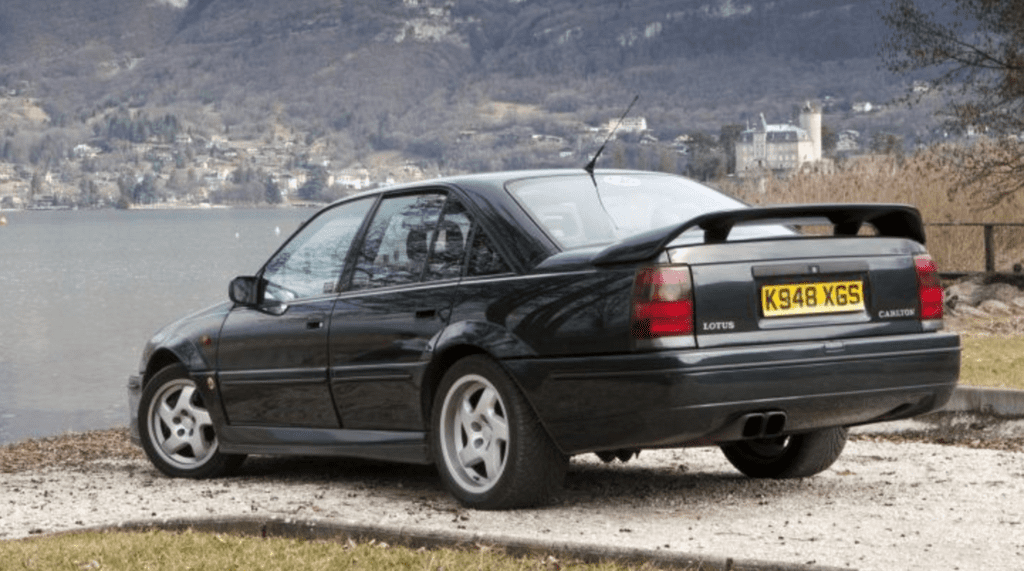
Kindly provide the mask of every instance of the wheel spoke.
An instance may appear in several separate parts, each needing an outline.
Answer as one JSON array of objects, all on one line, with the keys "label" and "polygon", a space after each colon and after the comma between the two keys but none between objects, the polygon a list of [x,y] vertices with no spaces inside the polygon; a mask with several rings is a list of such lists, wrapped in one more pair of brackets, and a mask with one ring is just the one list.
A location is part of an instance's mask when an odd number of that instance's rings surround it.
[{"label": "wheel spoke", "polygon": [[178,453],[190,443],[185,439],[179,436],[176,431],[172,430],[171,435],[160,443],[161,448],[169,455],[174,455]]},{"label": "wheel spoke", "polygon": [[461,464],[464,468],[471,468],[479,464],[484,461],[476,448],[472,446],[471,442],[458,450],[458,457]]},{"label": "wheel spoke", "polygon": [[482,457],[485,466],[487,478],[494,479],[501,475],[503,463],[502,453],[503,447],[498,444],[498,442],[492,440],[483,452]]},{"label": "wheel spoke", "polygon": [[492,433],[492,442],[498,442],[507,443],[509,439],[509,430],[508,423],[504,416],[492,409],[487,413],[487,422],[491,429]]},{"label": "wheel spoke", "polygon": [[461,402],[457,412],[457,417],[453,423],[453,443],[456,448],[459,461],[463,467],[468,468],[479,462],[473,443],[476,432],[474,425],[475,413],[469,399],[465,398]]},{"label": "wheel spoke", "polygon": [[188,443],[192,449],[193,457],[197,459],[203,458],[207,455],[211,448],[213,443],[207,440],[204,435],[204,431],[197,427],[188,438]]},{"label": "wheel spoke", "polygon": [[173,430],[173,427],[177,424],[174,419],[176,415],[175,410],[168,404],[166,400],[164,400],[158,404],[157,414],[163,423],[168,429]]},{"label": "wheel spoke", "polygon": [[207,410],[199,407],[192,407],[191,411],[195,424],[195,428],[197,432],[206,427],[212,426],[212,420]]},{"label": "wheel spoke", "polygon": [[495,405],[500,402],[497,393],[492,388],[488,387],[481,394],[475,410],[479,417],[485,417],[494,413]]},{"label": "wheel spoke", "polygon": [[469,399],[465,399],[462,404],[459,410],[457,424],[461,426],[464,433],[464,437],[469,441],[473,440],[473,436],[480,431],[476,426],[479,416],[474,409]]},{"label": "wheel spoke", "polygon": [[192,401],[196,388],[191,386],[187,386],[182,388],[179,394],[175,409],[175,412],[192,412],[194,408]]}]

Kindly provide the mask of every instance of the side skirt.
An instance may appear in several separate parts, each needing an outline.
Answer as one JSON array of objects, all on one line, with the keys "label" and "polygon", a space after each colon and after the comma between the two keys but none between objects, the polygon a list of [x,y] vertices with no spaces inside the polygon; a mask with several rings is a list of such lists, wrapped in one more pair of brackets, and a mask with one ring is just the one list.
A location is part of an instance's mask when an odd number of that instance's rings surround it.
[{"label": "side skirt", "polygon": [[221,452],[236,454],[296,455],[345,457],[425,465],[432,463],[427,434],[419,431],[388,431],[252,426],[222,426],[218,432]]}]

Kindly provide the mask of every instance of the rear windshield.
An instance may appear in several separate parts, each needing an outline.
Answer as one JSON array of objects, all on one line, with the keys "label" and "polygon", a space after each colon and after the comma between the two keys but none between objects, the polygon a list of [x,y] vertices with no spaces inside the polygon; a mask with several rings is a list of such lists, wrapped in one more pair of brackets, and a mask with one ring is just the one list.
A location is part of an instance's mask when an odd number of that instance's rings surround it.
[{"label": "rear windshield", "polygon": [[[709,212],[747,208],[743,203],[689,179],[663,174],[598,174],[593,181],[587,174],[527,179],[511,182],[507,188],[528,213],[562,249],[609,244],[646,231],[679,224]],[[738,227],[729,239],[743,239],[793,234],[781,226]],[[676,239],[672,245],[701,242],[704,234],[699,230],[690,230]]]}]

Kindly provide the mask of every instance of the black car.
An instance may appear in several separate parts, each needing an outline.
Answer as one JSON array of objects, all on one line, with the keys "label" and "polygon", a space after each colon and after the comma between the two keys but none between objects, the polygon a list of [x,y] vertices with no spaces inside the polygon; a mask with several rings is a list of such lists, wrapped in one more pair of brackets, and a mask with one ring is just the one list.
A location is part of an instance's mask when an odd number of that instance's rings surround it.
[{"label": "black car", "polygon": [[818,205],[753,208],[685,178],[648,172],[552,170],[460,176],[381,189],[333,203],[311,218],[252,276],[231,282],[230,300],[165,327],[149,342],[129,388],[132,435],[158,469],[171,476],[210,477],[226,474],[250,454],[346,456],[435,466],[456,499],[475,508],[509,508],[543,503],[558,488],[571,455],[595,452],[604,459],[627,459],[642,449],[716,445],[739,471],[753,477],[806,477],[827,469],[842,452],[849,426],[910,417],[941,408],[959,379],[960,337],[942,332],[943,298],[936,267],[926,252],[922,222],[916,209],[900,205]]}]

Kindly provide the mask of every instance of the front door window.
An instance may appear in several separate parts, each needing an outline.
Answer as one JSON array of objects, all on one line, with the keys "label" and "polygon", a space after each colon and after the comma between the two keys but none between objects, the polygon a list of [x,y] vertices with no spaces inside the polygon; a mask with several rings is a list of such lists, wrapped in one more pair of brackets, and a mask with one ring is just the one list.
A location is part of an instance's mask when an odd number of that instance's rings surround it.
[{"label": "front door window", "polygon": [[263,277],[267,282],[266,297],[287,304],[295,300],[334,293],[352,242],[373,202],[373,199],[364,199],[340,205],[321,214],[306,227],[266,264]]}]

